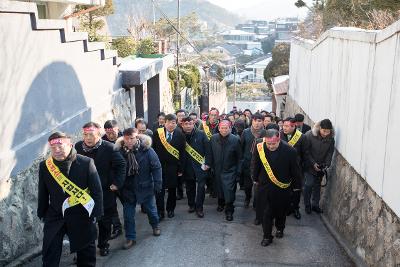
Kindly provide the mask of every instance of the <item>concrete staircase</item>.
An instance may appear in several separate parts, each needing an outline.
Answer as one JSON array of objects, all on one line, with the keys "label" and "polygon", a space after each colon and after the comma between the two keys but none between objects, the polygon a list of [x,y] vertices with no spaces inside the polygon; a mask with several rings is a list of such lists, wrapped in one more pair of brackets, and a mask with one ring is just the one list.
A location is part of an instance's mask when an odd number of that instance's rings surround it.
[{"label": "concrete staircase", "polygon": [[112,59],[112,64],[115,65],[117,64],[117,50],[111,50],[105,48],[105,43],[101,42],[89,42],[88,38],[88,34],[85,32],[72,32],[67,29],[65,20],[43,19],[39,19],[38,14],[37,7],[35,3],[22,2],[17,1],[1,0],[0,3],[0,13],[15,13],[26,14],[30,16],[31,23],[33,31],[54,31],[56,30],[60,32],[60,43],[82,42],[83,53],[94,52],[99,53],[99,57],[101,60]]}]

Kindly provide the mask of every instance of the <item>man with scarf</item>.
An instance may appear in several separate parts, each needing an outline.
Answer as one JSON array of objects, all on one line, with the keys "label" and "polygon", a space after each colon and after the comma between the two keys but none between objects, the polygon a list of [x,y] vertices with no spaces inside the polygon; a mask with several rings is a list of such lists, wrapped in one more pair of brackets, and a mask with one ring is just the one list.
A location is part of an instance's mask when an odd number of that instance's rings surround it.
[{"label": "man with scarf", "polygon": [[[66,233],[69,237],[71,253],[77,252],[77,266],[96,266],[96,255],[95,240],[97,236],[96,231],[96,218],[100,218],[103,213],[103,201],[101,184],[93,160],[84,156],[78,155],[71,142],[71,138],[64,133],[60,132],[55,132],[49,136],[48,140],[51,152],[50,158],[40,163],[39,172],[38,195],[38,204],[37,215],[44,223],[44,232],[42,252],[42,264],[46,267],[58,266],[60,261],[62,250],[63,238]],[[84,197],[87,201],[82,201]]]},{"label": "man with scarf", "polygon": [[138,134],[138,129],[133,128],[129,128],[123,131],[123,136],[116,141],[115,149],[121,153],[127,164],[125,181],[121,191],[124,214],[124,221],[126,241],[124,245],[124,249],[128,249],[136,244],[135,215],[135,211],[137,203],[141,204],[148,217],[149,222],[153,230],[153,235],[158,236],[161,234],[155,199],[155,192],[160,192],[162,187],[162,176],[161,165],[157,155],[151,147],[152,141],[148,135],[142,134]]},{"label": "man with scarf", "polygon": [[100,132],[101,126],[94,122],[88,122],[83,127],[83,141],[76,142],[75,146],[77,153],[89,157],[93,159],[101,181],[103,193],[103,200],[104,216],[98,222],[99,233],[98,244],[101,256],[107,256],[109,253],[109,246],[108,241],[111,236],[111,229],[112,217],[116,207],[116,201],[115,192],[121,188],[123,184],[125,176],[125,161],[119,152],[114,150],[114,145],[108,141],[102,140]]},{"label": "man with scarf", "polygon": [[[219,110],[216,108],[212,107],[209,112],[207,118],[202,120],[199,126],[199,130],[201,130],[205,133],[208,138],[208,140],[210,140],[212,135],[217,133],[219,132],[218,128],[219,120],[218,121],[219,115]],[[209,192],[212,197],[216,197],[215,194],[216,193],[214,189],[215,185],[215,179],[214,175],[213,170],[211,170],[206,180],[207,190]]]},{"label": "man with scarf", "polygon": [[[189,208],[188,212],[191,213],[196,211],[196,215],[200,218],[204,218],[203,206],[205,195],[205,183],[208,175],[207,172],[210,166],[211,154],[210,145],[207,137],[204,132],[200,131],[195,127],[195,123],[192,117],[189,116],[182,119],[182,126],[186,139],[186,153],[185,158],[186,160],[184,170],[184,175]],[[196,182],[197,184],[197,192],[196,189]]]},{"label": "man with scarf", "polygon": [[272,233],[273,224],[277,230],[275,236],[282,239],[285,226],[287,209],[289,204],[292,188],[300,190],[301,186],[300,182],[301,176],[300,168],[298,163],[296,150],[285,142],[280,140],[280,135],[276,125],[274,129],[267,129],[265,138],[261,142],[257,143],[257,149],[254,149],[251,166],[251,175],[258,187],[257,204],[262,208],[263,214],[262,224],[264,234],[261,246],[267,246],[272,243],[273,238]]},{"label": "man with scarf", "polygon": [[[303,174],[302,168],[305,157],[306,150],[306,146],[307,146],[305,137],[300,130],[296,129],[296,119],[289,117],[285,119],[284,118],[283,123],[282,130],[280,134],[281,140],[287,142],[288,144],[296,149],[298,162],[302,173]],[[294,217],[297,219],[301,219],[301,213],[300,215],[299,207],[301,196],[301,190],[293,190],[291,194],[290,204],[288,214],[294,213]],[[303,176],[300,182],[302,185]]]},{"label": "man with scarf", "polygon": [[[244,205],[248,209],[252,194],[253,182],[250,175],[250,169],[251,159],[255,146],[256,140],[265,136],[265,132],[263,125],[264,116],[259,113],[255,113],[252,117],[252,122],[251,126],[243,131],[241,138],[241,145],[243,157],[242,160],[242,171],[243,183],[245,190],[245,196],[246,194]],[[253,205],[255,208],[255,200],[253,200]]]},{"label": "man with scarf", "polygon": [[[153,136],[153,147],[159,158],[162,166],[162,172],[163,188],[156,196],[157,207],[159,216],[161,221],[165,216],[165,210],[166,208],[168,218],[173,218],[176,205],[176,194],[178,180],[178,176],[182,176],[183,174],[185,146],[185,137],[182,132],[177,126],[177,118],[175,114],[169,114],[164,118],[166,119],[165,126],[162,128],[157,129]],[[164,203],[165,189],[168,189],[168,196],[166,206]]]},{"label": "man with scarf", "polygon": [[234,206],[236,186],[240,176],[241,156],[242,152],[239,138],[231,133],[231,122],[228,120],[222,120],[219,124],[219,134],[214,134],[211,138],[212,162],[212,167],[214,170],[216,182],[216,190],[218,197],[218,206],[217,211],[222,212],[225,208],[226,221],[233,221]]}]

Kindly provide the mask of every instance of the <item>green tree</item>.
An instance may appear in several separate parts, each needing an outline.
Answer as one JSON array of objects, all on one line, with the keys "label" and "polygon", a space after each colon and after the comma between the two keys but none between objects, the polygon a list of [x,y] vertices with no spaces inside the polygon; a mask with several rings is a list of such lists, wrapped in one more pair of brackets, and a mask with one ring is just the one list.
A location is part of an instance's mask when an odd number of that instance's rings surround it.
[{"label": "green tree", "polygon": [[150,38],[147,38],[140,40],[137,46],[136,53],[139,54],[154,54],[155,52],[154,44],[152,39]]},{"label": "green tree", "polygon": [[[180,32],[185,36],[190,37],[195,35],[200,32],[201,26],[197,14],[193,11],[190,15],[184,16],[180,18]],[[172,25],[171,25],[166,19],[162,18],[157,21],[153,27],[153,31],[159,39],[168,39],[175,38],[176,32]],[[176,28],[177,22],[177,18],[172,18],[174,19],[169,19]]]},{"label": "green tree", "polygon": [[267,66],[264,71],[264,78],[269,84],[271,77],[276,77],[281,75],[285,75],[289,74],[289,68],[290,48],[290,44],[284,43],[282,43],[275,46],[272,51],[272,60]]},{"label": "green tree", "polygon": [[122,38],[117,38],[112,41],[112,49],[114,49],[118,51],[118,56],[123,58],[128,56],[133,55],[136,53],[136,43],[134,39],[130,37],[120,37]]},{"label": "green tree", "polygon": [[272,35],[271,37],[269,37],[261,41],[262,49],[265,55],[266,54],[267,54],[271,52],[275,44],[275,39]]},{"label": "green tree", "polygon": [[[80,16],[79,15],[80,28],[79,26],[80,31],[88,32],[89,41],[104,41],[104,37],[99,34],[99,31],[102,30],[105,24],[104,17],[113,14],[114,10],[113,5],[113,0],[106,0],[105,5],[102,7],[91,12],[86,13]],[[78,12],[89,8],[92,6],[86,5],[77,5],[74,12]]]}]

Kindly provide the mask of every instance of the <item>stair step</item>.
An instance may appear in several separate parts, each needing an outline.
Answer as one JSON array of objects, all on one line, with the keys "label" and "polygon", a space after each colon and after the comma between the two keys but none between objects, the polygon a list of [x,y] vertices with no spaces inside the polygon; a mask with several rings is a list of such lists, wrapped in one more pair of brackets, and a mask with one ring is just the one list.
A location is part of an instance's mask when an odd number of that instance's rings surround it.
[{"label": "stair step", "polygon": [[36,13],[37,15],[37,7],[35,3],[31,3],[15,1],[1,0],[0,3],[0,13]]},{"label": "stair step", "polygon": [[39,19],[36,21],[36,25],[34,25],[34,30],[63,30],[66,26],[66,22],[65,20],[51,19]]},{"label": "stair step", "polygon": [[117,65],[117,59],[118,57],[117,50],[100,50],[102,51],[101,55],[101,59],[103,60],[112,58],[113,60],[113,65]]},{"label": "stair step", "polygon": [[105,43],[103,42],[91,42],[88,41],[84,42],[85,50],[85,52],[95,51],[103,49],[105,49]]},{"label": "stair step", "polygon": [[63,30],[64,32],[64,34],[62,34],[62,41],[63,43],[68,42],[82,41],[86,41],[88,40],[88,36],[87,32],[68,32],[68,33]]}]

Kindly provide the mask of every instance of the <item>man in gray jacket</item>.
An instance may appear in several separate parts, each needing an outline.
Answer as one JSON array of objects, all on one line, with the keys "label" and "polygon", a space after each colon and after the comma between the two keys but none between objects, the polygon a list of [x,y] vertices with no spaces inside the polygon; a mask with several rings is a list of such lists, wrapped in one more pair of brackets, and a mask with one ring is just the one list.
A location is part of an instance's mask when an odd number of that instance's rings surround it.
[{"label": "man in gray jacket", "polygon": [[[334,151],[335,140],[334,139],[334,130],[331,122],[329,119],[325,119],[317,123],[316,123],[312,130],[308,131],[305,135],[307,140],[305,172],[304,197],[305,210],[308,215],[313,211],[319,213],[323,212],[319,205],[320,197],[321,181],[325,170],[330,167],[332,158]],[[311,195],[312,197],[312,204],[311,201]]]}]

